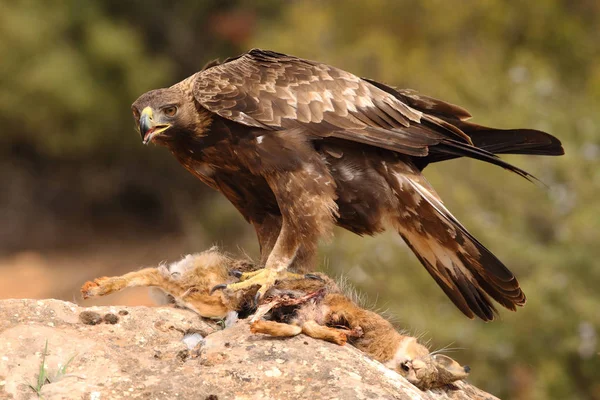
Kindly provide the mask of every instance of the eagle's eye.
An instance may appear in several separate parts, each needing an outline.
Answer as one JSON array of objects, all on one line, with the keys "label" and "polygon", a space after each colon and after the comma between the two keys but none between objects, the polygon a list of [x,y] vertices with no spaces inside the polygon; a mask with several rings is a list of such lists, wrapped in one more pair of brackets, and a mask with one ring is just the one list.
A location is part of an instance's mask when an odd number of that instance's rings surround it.
[{"label": "eagle's eye", "polygon": [[164,114],[169,117],[173,117],[176,113],[177,111],[177,107],[175,106],[168,106],[163,109]]}]

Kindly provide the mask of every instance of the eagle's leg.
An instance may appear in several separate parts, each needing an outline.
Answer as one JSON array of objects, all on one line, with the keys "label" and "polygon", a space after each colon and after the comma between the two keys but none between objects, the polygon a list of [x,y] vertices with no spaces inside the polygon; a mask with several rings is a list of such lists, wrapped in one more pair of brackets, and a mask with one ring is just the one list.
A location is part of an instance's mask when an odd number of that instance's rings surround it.
[{"label": "eagle's leg", "polygon": [[[244,276],[244,281],[227,285],[228,289],[235,290],[246,289],[253,285],[261,285],[258,295],[262,296],[276,281],[299,276],[291,275],[288,269],[302,273],[314,270],[318,239],[330,234],[334,224],[334,217],[337,213],[335,183],[322,159],[315,153],[300,167],[293,171],[275,171],[264,176],[277,200],[281,214],[280,218],[281,226],[275,241],[273,241],[275,230],[255,225],[261,244],[261,253],[266,268],[257,271],[251,276]],[[273,215],[269,225],[275,229],[279,222]]]},{"label": "eagle's leg", "polygon": [[[281,215],[266,214],[261,221],[253,221],[259,242],[261,257],[260,261],[262,265],[266,265],[270,256],[278,242],[282,230],[283,218]],[[239,290],[247,288],[256,283],[256,279],[262,279],[265,273],[264,269],[260,269],[253,271],[245,272],[238,276],[240,282],[221,286],[234,290]],[[310,264],[310,259],[312,254],[308,255],[307,252],[298,250],[289,269],[296,272],[303,265]],[[281,273],[278,279],[298,279],[304,276],[286,271],[285,273]]]},{"label": "eagle's leg", "polygon": [[[260,270],[247,272],[242,273],[239,277],[240,283],[250,279],[255,276],[260,274],[262,271],[262,269],[258,269]],[[287,279],[300,279],[305,277],[305,276],[301,274],[297,274],[292,272],[286,271],[285,274],[284,278]],[[231,284],[229,286],[231,289]]]},{"label": "eagle's leg", "polygon": [[274,285],[276,281],[293,278],[300,278],[304,276],[289,272],[288,267],[292,264],[297,253],[301,245],[300,238],[290,230],[289,224],[285,224],[285,219],[276,243],[265,264],[265,268],[250,273],[242,274],[240,282],[227,285],[227,289],[236,291],[249,288],[254,285],[261,285],[257,295],[262,297],[267,290]]},{"label": "eagle's leg", "polygon": [[[254,227],[257,235],[260,247],[260,264],[265,265],[269,257],[272,252],[282,229],[283,219],[282,215],[267,214],[259,221],[251,221]],[[301,244],[288,270],[294,272],[301,274],[312,271],[316,262],[316,248],[306,245]],[[251,274],[244,274],[240,280],[245,280]]]}]

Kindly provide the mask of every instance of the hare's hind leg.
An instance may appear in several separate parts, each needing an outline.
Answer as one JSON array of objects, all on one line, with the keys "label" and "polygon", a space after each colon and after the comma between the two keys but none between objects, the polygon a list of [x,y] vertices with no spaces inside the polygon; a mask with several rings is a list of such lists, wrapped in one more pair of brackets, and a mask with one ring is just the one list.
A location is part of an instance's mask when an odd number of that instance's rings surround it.
[{"label": "hare's hind leg", "polygon": [[320,325],[314,321],[308,321],[300,326],[264,320],[257,320],[251,324],[251,333],[261,333],[276,337],[291,337],[303,333],[311,337],[316,339],[329,341],[341,345],[346,344],[347,338],[345,333],[336,329]]},{"label": "hare's hind leg", "polygon": [[314,320],[310,320],[302,324],[302,333],[313,338],[327,341],[332,342],[339,345],[344,345],[347,341],[347,335],[344,331],[332,328],[326,326],[320,325]]},{"label": "hare's hind leg", "polygon": [[251,324],[251,329],[250,327],[252,333],[261,333],[277,337],[290,337],[295,336],[302,333],[302,328],[298,326],[282,323],[271,321],[261,320],[257,320]]}]

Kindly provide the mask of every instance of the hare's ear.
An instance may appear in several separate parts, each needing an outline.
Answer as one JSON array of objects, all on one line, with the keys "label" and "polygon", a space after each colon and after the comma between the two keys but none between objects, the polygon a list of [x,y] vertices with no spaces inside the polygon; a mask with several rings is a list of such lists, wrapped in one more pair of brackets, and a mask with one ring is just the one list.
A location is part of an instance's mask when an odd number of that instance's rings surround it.
[{"label": "hare's ear", "polygon": [[450,383],[456,380],[464,379],[468,376],[470,371],[470,367],[461,365],[456,361],[449,357],[441,354],[438,354],[433,356],[434,361],[440,375],[440,378],[447,382],[444,383]]}]

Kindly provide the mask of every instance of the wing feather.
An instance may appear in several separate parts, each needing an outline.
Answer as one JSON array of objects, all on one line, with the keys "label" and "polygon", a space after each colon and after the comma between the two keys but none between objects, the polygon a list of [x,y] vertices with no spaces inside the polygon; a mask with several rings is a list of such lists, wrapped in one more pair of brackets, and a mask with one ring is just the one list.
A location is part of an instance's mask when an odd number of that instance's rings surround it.
[{"label": "wing feather", "polygon": [[224,118],[249,126],[272,130],[301,129],[316,137],[333,137],[360,143],[422,158],[417,164],[422,168],[430,162],[464,156],[478,159],[498,165],[529,179],[534,178],[524,171],[501,160],[492,153],[498,146],[489,146],[490,150],[474,146],[470,135],[466,134],[461,128],[475,126],[462,121],[470,117],[467,111],[457,106],[424,96],[408,90],[396,90],[384,84],[361,78],[342,70],[323,64],[269,51],[254,49],[240,56],[201,71],[185,82],[191,82],[193,95],[202,106]]},{"label": "wing feather", "polygon": [[[396,89],[390,86],[369,79],[363,78],[371,84],[392,95],[414,108],[422,112],[426,123],[430,122],[452,130],[456,133],[462,132],[468,136],[470,142],[473,146],[494,154],[517,154],[548,155],[555,156],[564,154],[564,150],[560,141],[555,137],[545,132],[531,129],[496,129],[478,125],[467,121],[471,116],[469,112],[462,107],[423,95],[413,90],[407,89]],[[418,161],[418,165],[422,170],[429,163],[447,160],[466,155],[446,151],[442,148],[436,148],[424,159]]]},{"label": "wing feather", "polygon": [[513,310],[525,304],[526,298],[515,277],[498,259],[467,231],[465,227],[448,211],[437,195],[420,174],[415,171],[397,165],[390,168],[387,179],[405,210],[414,210],[414,212],[403,212],[393,220],[400,234],[438,284],[459,309],[470,318],[477,316],[486,321],[492,320],[497,312],[490,297],[508,309]]},{"label": "wing feather", "polygon": [[[408,148],[411,155],[426,155],[429,147],[443,140],[447,132],[439,133],[433,131],[421,136],[422,130],[410,129],[420,124],[422,113],[389,94],[357,76],[330,66],[277,53],[255,49],[239,57],[200,72],[195,77],[193,91],[195,99],[207,109],[225,118],[250,126],[267,126],[274,130],[304,127],[313,134],[324,137],[332,136],[402,152]],[[452,131],[454,138],[468,142],[466,135],[455,135]],[[307,125],[325,122],[322,129]]]}]

